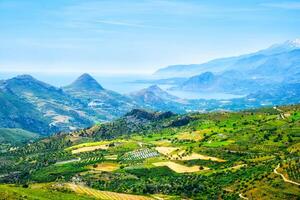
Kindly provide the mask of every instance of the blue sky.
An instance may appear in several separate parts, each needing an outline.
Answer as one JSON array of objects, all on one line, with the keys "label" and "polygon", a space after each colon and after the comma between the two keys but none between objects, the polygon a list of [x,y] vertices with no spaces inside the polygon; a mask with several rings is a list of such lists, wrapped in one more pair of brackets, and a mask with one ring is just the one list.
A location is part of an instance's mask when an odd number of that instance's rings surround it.
[{"label": "blue sky", "polygon": [[127,1],[121,0],[0,0],[0,72],[40,72],[55,73],[86,72],[103,74],[118,73],[151,73],[160,68],[168,65],[179,64],[200,63],[215,58],[242,54],[265,48],[273,44],[300,37],[300,1],[283,1],[229,0],[223,1],[205,0],[201,1],[191,0],[133,0]]}]

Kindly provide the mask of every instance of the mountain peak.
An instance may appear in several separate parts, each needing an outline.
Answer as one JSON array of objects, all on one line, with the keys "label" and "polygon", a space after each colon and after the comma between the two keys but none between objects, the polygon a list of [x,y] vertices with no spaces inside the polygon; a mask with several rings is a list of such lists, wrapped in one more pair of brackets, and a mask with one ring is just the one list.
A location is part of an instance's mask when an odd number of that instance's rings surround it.
[{"label": "mountain peak", "polygon": [[79,79],[94,79],[91,75],[87,73],[84,73],[77,78]]},{"label": "mountain peak", "polygon": [[271,55],[274,54],[287,52],[292,50],[300,48],[300,38],[299,38],[292,40],[288,40],[282,43],[272,45],[272,46],[264,50],[259,51],[257,52],[263,54],[267,55]]},{"label": "mountain peak", "polygon": [[286,44],[289,44],[290,46],[299,48],[300,46],[300,38],[297,38],[293,40],[286,41]]},{"label": "mountain peak", "polygon": [[30,75],[25,74],[23,75],[19,75],[15,77],[2,81],[1,87],[6,89],[7,90],[11,90],[17,92],[25,92],[26,90],[32,92],[42,91],[49,90],[48,93],[51,89],[51,91],[59,91],[59,89],[51,85],[39,80],[34,77]]},{"label": "mountain peak", "polygon": [[165,104],[166,102],[170,103],[171,102],[176,103],[183,100],[179,98],[170,94],[162,89],[156,85],[151,85],[149,87],[130,94],[130,96],[134,98],[137,102],[142,102],[148,105],[152,105],[154,104],[158,105]]},{"label": "mountain peak", "polygon": [[153,112],[142,109],[133,109],[132,111],[128,112],[125,116],[127,119],[132,118],[134,118],[140,120],[148,120],[153,121],[161,119],[169,118],[175,115],[171,112],[170,111],[166,112]]},{"label": "mountain peak", "polygon": [[9,79],[5,80],[5,83],[8,84],[15,83],[20,86],[23,86],[29,84],[36,84],[41,85],[47,87],[53,87],[48,84],[41,81],[32,76],[27,74],[22,74],[24,75],[19,75]]},{"label": "mountain peak", "polygon": [[86,73],[84,73],[75,80],[71,85],[67,86],[67,88],[69,88],[79,90],[92,90],[97,91],[104,90],[104,89],[90,74]]},{"label": "mountain peak", "polygon": [[146,96],[144,95],[149,96],[149,95],[152,96],[157,96],[161,97],[170,96],[166,91],[162,90],[159,86],[155,85],[152,85],[147,88],[140,90],[136,92],[131,93],[131,95],[136,96]]},{"label": "mountain peak", "polygon": [[156,91],[164,91],[158,86],[156,85],[152,85],[147,88],[146,89],[146,90],[155,92]]},{"label": "mountain peak", "polygon": [[212,72],[204,72],[204,73],[194,76],[193,76],[186,81],[180,85],[180,88],[186,90],[198,90],[202,88],[207,88],[216,82],[217,78]]},{"label": "mountain peak", "polygon": [[26,74],[22,74],[24,75],[19,75],[13,78],[16,78],[14,79],[25,80],[36,80],[33,76]]}]

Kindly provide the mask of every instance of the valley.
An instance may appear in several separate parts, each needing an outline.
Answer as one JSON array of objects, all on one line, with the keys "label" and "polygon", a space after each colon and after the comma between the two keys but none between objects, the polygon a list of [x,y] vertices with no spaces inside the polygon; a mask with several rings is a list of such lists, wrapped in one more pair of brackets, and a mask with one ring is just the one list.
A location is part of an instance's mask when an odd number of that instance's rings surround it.
[{"label": "valley", "polygon": [[0,188],[7,188],[0,191],[1,197],[8,197],[12,195],[34,199],[37,194],[41,200],[43,195],[48,195],[54,198],[60,197],[66,199],[70,198],[85,199],[222,199],[298,199],[300,192],[299,185],[300,181],[299,176],[299,152],[300,109],[299,105],[271,107],[233,112],[224,112],[177,114],[160,112],[150,112],[143,110],[134,110],[119,119],[68,133],[62,133],[33,141],[28,144],[17,145],[0,154]]}]

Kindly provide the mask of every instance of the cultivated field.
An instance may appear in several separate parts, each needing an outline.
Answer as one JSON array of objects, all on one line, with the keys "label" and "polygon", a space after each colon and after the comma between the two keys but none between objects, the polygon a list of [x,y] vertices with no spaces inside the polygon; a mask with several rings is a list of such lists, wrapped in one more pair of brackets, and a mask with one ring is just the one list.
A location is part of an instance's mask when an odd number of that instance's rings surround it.
[{"label": "cultivated field", "polygon": [[206,170],[210,169],[205,167],[202,169],[200,169],[200,166],[191,166],[191,167],[183,165],[170,161],[165,161],[167,162],[161,162],[153,163],[154,166],[166,166],[170,168],[172,170],[178,173],[187,173],[198,172],[202,170]]},{"label": "cultivated field", "polygon": [[107,160],[117,160],[118,159],[118,155],[107,155],[103,157]]},{"label": "cultivated field", "polygon": [[[68,134],[51,136],[23,146],[10,146],[2,145],[2,149],[7,150],[0,153],[0,184],[0,199],[26,199],[30,200],[45,199],[65,199],[69,200],[78,199],[158,199],[164,200],[187,199],[249,199],[277,200],[288,199],[293,200],[299,199],[300,168],[299,151],[300,147],[299,142],[300,118],[293,114],[286,118],[278,118],[278,113],[272,108],[267,108],[263,110],[253,110],[229,113],[205,113],[187,114],[192,121],[185,125],[178,124],[178,117],[159,121],[154,121],[152,125],[142,126],[130,133],[119,136],[119,133],[127,133],[126,123],[121,120],[106,124],[102,135],[96,127],[94,135],[92,128],[87,136],[80,136],[85,130]],[[195,138],[197,134],[201,135],[203,139]]]},{"label": "cultivated field", "polygon": [[119,169],[119,164],[115,163],[99,163],[101,164],[96,164],[92,166],[89,166],[88,168],[93,170],[100,171],[111,172],[116,170]]},{"label": "cultivated field", "polygon": [[160,155],[155,151],[151,149],[140,149],[138,150],[129,152],[125,154],[123,158],[125,159],[123,160],[137,160],[149,158],[154,157],[156,157]]},{"label": "cultivated field", "polygon": [[94,142],[84,143],[77,145],[72,146],[66,149],[67,150],[71,150],[72,154],[76,154],[84,152],[88,152],[97,150],[102,149],[102,150],[106,150],[110,147],[108,147],[109,142],[107,141],[103,141],[99,142]]},{"label": "cultivated field", "polygon": [[98,142],[87,142],[71,146],[65,149],[66,150],[73,150],[78,149],[84,147],[89,147],[93,146],[106,145],[110,143],[107,141],[100,141]]},{"label": "cultivated field", "polygon": [[167,156],[171,154],[173,152],[177,150],[179,150],[179,148],[173,147],[156,147],[155,149],[160,153]]},{"label": "cultivated field", "polygon": [[97,145],[99,146],[84,147],[74,150],[72,150],[72,154],[76,154],[80,153],[85,152],[93,151],[101,149],[102,150],[107,150],[108,148],[108,146],[106,145]]},{"label": "cultivated field", "polygon": [[177,138],[183,140],[188,140],[199,141],[203,139],[203,131],[194,131],[192,132],[183,132],[177,135]]},{"label": "cultivated field", "polygon": [[300,143],[296,143],[298,144],[295,144],[289,147],[288,150],[291,154],[292,153],[300,152]]},{"label": "cultivated field", "polygon": [[204,160],[209,160],[219,162],[225,162],[227,161],[216,157],[214,157],[208,156],[196,153],[192,153],[192,154],[180,157],[181,156],[176,156],[176,155],[171,158],[176,158],[176,159],[185,161],[192,160],[199,160],[197,159]]},{"label": "cultivated field", "polygon": [[72,183],[69,183],[65,184],[66,187],[79,194],[83,194],[91,196],[97,199],[110,200],[151,200],[152,198],[144,196],[134,195],[119,193],[106,191],[102,191],[94,189],[89,188],[89,187],[78,185]]}]

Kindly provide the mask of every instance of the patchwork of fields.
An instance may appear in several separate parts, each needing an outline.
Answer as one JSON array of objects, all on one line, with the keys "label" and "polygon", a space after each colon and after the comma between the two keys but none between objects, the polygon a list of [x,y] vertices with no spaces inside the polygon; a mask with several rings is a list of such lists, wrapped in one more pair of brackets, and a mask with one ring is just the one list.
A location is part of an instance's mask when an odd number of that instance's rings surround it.
[{"label": "patchwork of fields", "polygon": [[[300,118],[294,116],[300,110],[299,106],[282,107],[280,112],[271,108],[233,113],[223,113],[189,114],[189,123],[178,126],[175,122],[180,121],[182,116],[177,116],[152,122],[145,127],[139,124],[139,129],[135,127],[134,132],[113,137],[113,133],[125,127],[124,121],[116,122],[112,125],[103,124],[104,129],[110,131],[109,137],[102,132],[98,134],[99,126],[88,129],[89,135],[85,136],[81,131],[59,135],[40,140],[29,145],[20,146],[0,154],[0,190],[0,194],[8,198],[12,196],[25,196],[29,199],[35,199],[39,194],[42,198],[50,194],[55,198],[59,199],[61,195],[66,194],[66,199],[88,199],[182,199],[234,199],[242,197],[250,199],[299,199],[300,195],[299,185],[295,184],[300,182],[299,174],[300,152],[299,146],[300,136],[297,131],[300,127]],[[283,118],[279,116],[287,112],[291,113]]]}]

